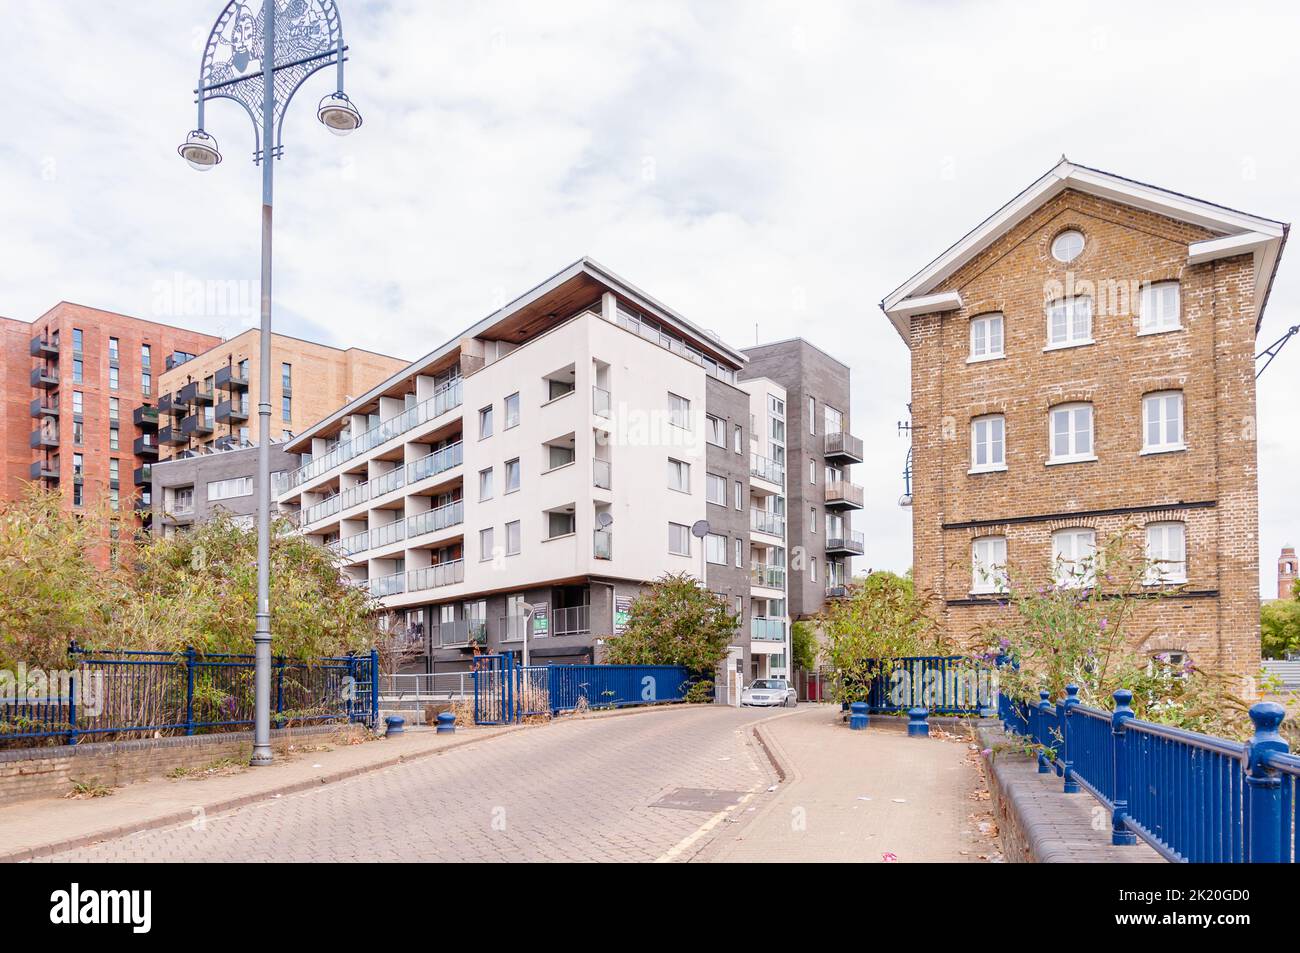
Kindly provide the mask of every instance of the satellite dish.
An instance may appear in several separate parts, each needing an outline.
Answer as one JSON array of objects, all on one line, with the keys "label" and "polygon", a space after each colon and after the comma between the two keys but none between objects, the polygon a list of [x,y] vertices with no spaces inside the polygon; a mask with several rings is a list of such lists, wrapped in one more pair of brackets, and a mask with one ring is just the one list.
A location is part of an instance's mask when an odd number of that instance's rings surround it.
[{"label": "satellite dish", "polygon": [[607,528],[615,521],[609,512],[599,512],[596,517],[596,521],[601,528]]},{"label": "satellite dish", "polygon": [[699,520],[692,525],[691,530],[692,535],[697,538],[703,538],[709,534],[711,528],[708,520]]}]

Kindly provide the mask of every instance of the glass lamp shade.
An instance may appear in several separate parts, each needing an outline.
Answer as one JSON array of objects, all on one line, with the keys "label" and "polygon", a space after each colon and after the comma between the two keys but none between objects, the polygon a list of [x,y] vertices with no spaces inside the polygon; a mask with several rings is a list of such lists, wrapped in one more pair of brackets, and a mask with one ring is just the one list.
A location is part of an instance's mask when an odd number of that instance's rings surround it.
[{"label": "glass lamp shade", "polygon": [[198,171],[209,171],[223,160],[214,137],[201,130],[194,130],[188,134],[185,141],[178,149],[178,153],[194,169]]},{"label": "glass lamp shade", "polygon": [[338,92],[326,96],[321,102],[318,108],[318,118],[332,134],[346,136],[362,125],[362,117],[345,94]]}]

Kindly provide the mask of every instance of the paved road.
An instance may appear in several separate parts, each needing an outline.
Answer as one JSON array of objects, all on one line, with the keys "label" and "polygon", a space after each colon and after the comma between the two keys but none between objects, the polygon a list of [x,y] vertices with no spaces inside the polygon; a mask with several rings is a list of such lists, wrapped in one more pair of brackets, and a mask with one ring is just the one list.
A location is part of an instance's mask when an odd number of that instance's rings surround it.
[{"label": "paved road", "polygon": [[564,722],[505,735],[431,757],[207,818],[205,823],[149,831],[45,858],[54,861],[643,861],[690,858],[724,828],[716,805],[651,806],[677,789],[716,789],[762,795],[775,779],[769,762],[744,729],[773,713],[725,708],[688,708]]}]

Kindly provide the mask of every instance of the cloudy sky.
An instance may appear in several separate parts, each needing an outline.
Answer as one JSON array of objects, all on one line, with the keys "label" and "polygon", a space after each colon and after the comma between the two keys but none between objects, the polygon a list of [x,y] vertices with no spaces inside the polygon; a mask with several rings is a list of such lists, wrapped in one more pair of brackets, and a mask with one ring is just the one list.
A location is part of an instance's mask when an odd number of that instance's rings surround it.
[{"label": "cloudy sky", "polygon": [[[285,332],[414,358],[585,253],[737,345],[802,335],[851,364],[855,385],[853,426],[870,448],[857,477],[868,489],[866,566],[905,569],[910,563],[910,514],[897,507],[906,442],[894,432],[908,401],[908,352],[876,306],[887,292],[1066,154],[1077,161],[1285,221],[1300,220],[1294,57],[1300,5],[1280,4],[1249,13],[1241,3],[1057,4],[739,0],[653,2],[578,0],[338,0],[351,52],[347,87],[366,118],[359,134],[339,140],[315,122],[313,104],[332,87],[328,73],[310,79],[287,122],[276,196],[276,323]],[[213,103],[207,120],[228,161],[207,176],[191,172],[174,151],[195,120],[192,94],[200,53],[220,0],[5,0],[0,52],[8,128],[0,139],[0,315],[33,320],[61,298],[226,334],[248,325],[256,305],[259,184],[250,121],[233,103]],[[1278,547],[1300,541],[1299,342],[1260,380],[1261,587],[1271,596]],[[1300,320],[1300,248],[1285,256],[1260,338],[1263,345]],[[180,295],[195,282],[241,282],[246,292],[216,314]]]}]

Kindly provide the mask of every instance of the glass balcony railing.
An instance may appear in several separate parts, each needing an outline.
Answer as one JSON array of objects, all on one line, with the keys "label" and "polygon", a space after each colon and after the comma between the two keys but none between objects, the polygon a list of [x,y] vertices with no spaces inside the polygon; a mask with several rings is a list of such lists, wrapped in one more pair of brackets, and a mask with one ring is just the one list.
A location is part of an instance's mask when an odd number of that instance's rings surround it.
[{"label": "glass balcony railing", "polygon": [[607,489],[611,489],[612,485],[612,466],[609,461],[598,459],[593,459],[593,486],[597,488]]},{"label": "glass balcony railing", "polygon": [[783,465],[757,454],[751,454],[751,475],[775,484],[784,484],[785,470]]},{"label": "glass balcony railing", "polygon": [[777,536],[785,536],[785,519],[782,515],[758,509],[751,509],[751,530]]},{"label": "glass balcony railing", "polygon": [[407,591],[421,591],[456,584],[464,581],[464,560],[456,560],[421,569],[409,571],[407,575],[408,579]]},{"label": "glass balcony railing", "polygon": [[592,387],[593,396],[593,411],[596,415],[608,418],[612,414],[611,396],[609,391],[595,386]]},{"label": "glass balcony railing", "polygon": [[785,642],[785,625],[783,620],[760,617],[752,617],[751,622],[751,639],[756,641],[777,642]]},{"label": "glass balcony railing", "polygon": [[373,527],[368,531],[369,539],[369,548],[373,549],[387,546],[405,539],[406,522],[400,519],[378,527]]},{"label": "glass balcony railing", "polygon": [[593,554],[595,559],[606,560],[612,560],[612,532],[608,530],[598,529],[594,531],[594,539]]},{"label": "glass balcony railing", "polygon": [[412,539],[418,536],[439,531],[462,523],[464,516],[464,506],[462,501],[456,501],[407,518],[407,538]]},{"label": "glass balcony railing", "polygon": [[785,585],[785,571],[783,567],[773,566],[753,565],[751,572],[753,584],[767,588],[783,589]]},{"label": "glass balcony railing", "polygon": [[406,465],[407,483],[413,483],[443,473],[460,465],[463,461],[463,442],[458,441]]},{"label": "glass balcony railing", "polygon": [[405,468],[398,466],[385,473],[373,478],[369,482],[370,492],[372,499],[376,499],[405,485]]}]

